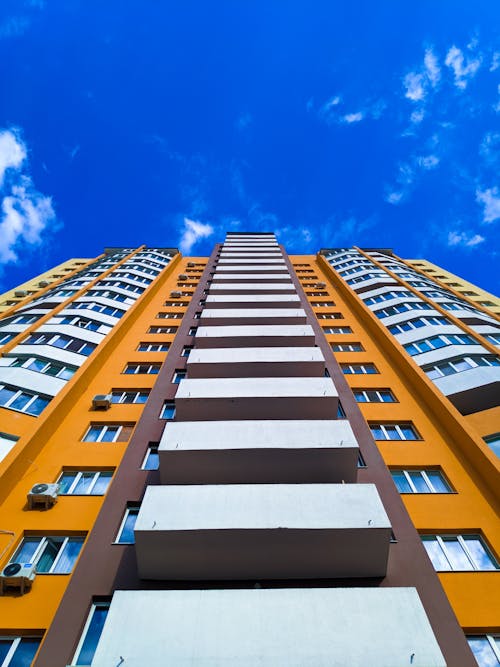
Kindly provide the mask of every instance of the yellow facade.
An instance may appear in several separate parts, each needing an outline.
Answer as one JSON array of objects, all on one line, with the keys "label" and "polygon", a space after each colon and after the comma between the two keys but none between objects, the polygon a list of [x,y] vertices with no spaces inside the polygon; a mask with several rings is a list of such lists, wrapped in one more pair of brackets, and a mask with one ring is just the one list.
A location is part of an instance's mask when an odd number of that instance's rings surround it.
[{"label": "yellow facade", "polygon": [[[334,352],[339,364],[375,364],[378,374],[349,374],[345,376],[352,389],[391,389],[398,403],[358,403],[367,422],[412,422],[422,437],[417,441],[376,441],[386,464],[390,469],[441,469],[452,488],[454,493],[402,494],[404,503],[417,530],[422,534],[481,534],[498,563],[500,556],[500,532],[498,522],[499,495],[498,484],[499,461],[482,440],[483,431],[498,430],[498,407],[490,410],[485,422],[485,412],[463,417],[445,397],[440,394],[431,382],[368,309],[354,292],[348,288],[322,256],[301,255],[290,257],[322,327],[349,327],[353,333],[325,334],[330,344],[361,343],[362,351]],[[479,572],[442,572],[439,577],[460,623],[466,632],[497,632],[500,625],[500,579],[497,571]],[[317,306],[322,302],[335,303],[330,307]],[[325,315],[333,315],[332,319],[325,319]]]},{"label": "yellow facade", "polygon": [[[6,312],[16,308],[27,303],[36,295],[40,295],[46,289],[50,287],[48,286],[42,287],[39,282],[48,282],[52,288],[55,282],[68,277],[72,272],[81,270],[91,259],[74,258],[60,264],[20,285],[0,295],[0,316],[3,316]],[[21,294],[26,291],[26,294]]]},{"label": "yellow facade", "polygon": [[[98,394],[107,394],[116,389],[151,389],[157,376],[148,374],[128,375],[123,373],[127,362],[163,362],[168,352],[138,352],[139,342],[171,342],[176,334],[148,334],[150,326],[179,326],[181,319],[157,318],[158,313],[184,314],[186,307],[165,307],[164,303],[172,290],[178,289],[178,275],[186,271],[188,260],[205,266],[206,258],[182,258],[177,254],[163,271],[156,282],[141,296],[64,388],[39,417],[0,408],[1,431],[18,436],[17,444],[0,464],[0,569],[6,565],[25,535],[47,535],[86,536],[91,529],[105,496],[59,496],[58,502],[50,509],[27,510],[27,493],[35,484],[56,482],[63,470],[116,470],[127,447],[127,442],[82,442],[82,438],[91,423],[136,424],[144,408],[144,404],[114,404],[106,411],[92,410],[92,397]],[[30,593],[23,596],[11,595],[0,597],[0,635],[42,634],[49,626],[71,576],[60,574],[39,574]],[[198,283],[200,272],[189,274],[189,281]]]}]

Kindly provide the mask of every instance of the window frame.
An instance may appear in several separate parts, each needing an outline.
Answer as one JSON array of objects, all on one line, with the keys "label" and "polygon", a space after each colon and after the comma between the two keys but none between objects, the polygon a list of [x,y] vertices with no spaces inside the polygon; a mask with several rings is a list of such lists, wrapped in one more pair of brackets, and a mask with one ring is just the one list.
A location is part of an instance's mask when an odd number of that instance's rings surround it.
[{"label": "window frame", "polygon": [[[500,665],[500,633],[487,633],[483,634],[476,634],[466,635],[467,641],[477,662],[476,656],[470,644],[469,640],[479,640],[477,639],[485,640],[491,649],[493,654],[496,658]],[[482,666],[478,662],[478,665]]]},{"label": "window frame", "polygon": [[[346,362],[340,364],[341,370],[344,375],[374,375],[380,373],[375,364],[371,362],[361,363],[350,363]],[[374,371],[367,371],[366,368],[372,368]],[[357,373],[354,369],[358,369],[363,369]]]},{"label": "window frame", "polygon": [[[111,483],[114,473],[114,469],[102,470],[68,470],[70,469],[61,471],[56,483],[60,484],[62,479],[65,474],[76,474],[75,478],[66,492],[59,491],[59,495],[64,496],[93,496],[97,497],[105,495]],[[73,493],[74,490],[78,485],[84,474],[88,474],[93,473],[94,477],[86,493]],[[103,493],[93,494],[92,492],[102,474],[109,474],[109,480],[105,490]]]},{"label": "window frame", "polygon": [[8,635],[0,634],[0,641],[10,641],[12,642],[11,646],[0,665],[0,667],[9,667],[12,663],[13,658],[16,658],[16,652],[19,646],[22,642],[22,640],[35,640],[38,642],[38,646],[36,650],[34,655],[36,655],[42,640],[42,636],[32,635]]},{"label": "window frame", "polygon": [[[439,494],[443,495],[456,493],[449,481],[440,468],[412,469],[392,468],[391,466],[390,472],[394,479],[393,473],[402,473],[411,490],[409,491],[402,491],[398,489],[400,494],[423,495],[434,495]],[[447,491],[436,490],[427,474],[429,472],[438,473],[443,483],[448,489]],[[410,473],[419,473],[424,481],[429,491],[420,491],[415,485],[411,477]],[[398,486],[394,480],[396,487]]]},{"label": "window frame", "polygon": [[136,515],[136,519],[132,528],[132,532],[135,525],[140,508],[140,504],[131,504],[133,503],[127,505],[114,541],[113,544],[127,545],[131,545],[135,544],[135,540],[133,541],[124,541],[120,539],[126,524],[127,520],[129,516],[134,514]]},{"label": "window frame", "polygon": [[[100,443],[104,442],[109,443],[124,442],[128,442],[130,437],[125,440],[118,440],[124,428],[131,428],[131,434],[135,424],[133,423],[104,423],[94,422],[89,425],[82,438],[81,442],[94,443]],[[100,435],[94,440],[87,440],[85,439],[93,428],[97,428],[100,427]],[[104,440],[102,439],[106,434],[108,430],[115,429],[113,428],[118,428],[112,440]]]},{"label": "window frame", "polygon": [[148,342],[144,341],[139,343],[136,351],[141,352],[168,352],[170,346],[170,342]]},{"label": "window frame", "polygon": [[[64,575],[71,574],[82,550],[85,540],[86,535],[68,535],[64,536],[60,535],[24,535],[23,536],[18,546],[7,563],[23,562],[16,560],[16,556],[21,550],[26,539],[32,539],[37,538],[40,540],[38,545],[29,561],[36,567],[50,538],[62,538],[62,543],[48,571],[44,572],[37,571],[37,575]],[[70,541],[80,542],[81,546],[72,564],[70,572],[54,572],[66,548]]]},{"label": "window frame", "polygon": [[[150,391],[149,389],[125,389],[121,390],[117,389],[112,389],[111,394],[112,397],[111,402],[113,405],[128,404],[137,404],[144,405],[147,401],[149,397]],[[135,393],[134,400],[130,401],[123,400],[127,395],[131,395]],[[145,401],[139,400],[135,400],[140,396],[145,397]],[[119,397],[119,400],[113,400],[117,397]]]},{"label": "window frame", "polygon": [[[6,389],[9,391],[15,391],[14,395],[9,398],[6,402],[2,404],[0,402],[0,408],[12,410],[19,413],[26,414],[37,418],[50,403],[53,397],[39,393],[33,393],[24,389],[7,384],[0,383],[0,391]],[[30,398],[23,407],[23,409],[16,408],[11,406],[19,397],[24,394],[31,397]],[[46,405],[38,412],[31,412],[27,409],[34,404],[39,399],[46,400]]]},{"label": "window frame", "polygon": [[[149,443],[147,450],[141,465],[141,470],[147,470],[145,471],[155,470],[159,470],[159,443]],[[147,463],[150,456],[155,454],[158,458],[157,465],[154,467],[147,467]]]},{"label": "window frame", "polygon": [[[111,604],[111,600],[101,602],[96,600],[92,602],[89,612],[78,643],[73,657],[72,664],[76,667],[88,667],[88,663],[78,662],[82,650],[85,642],[97,607],[107,607],[109,614],[109,609]],[[97,639],[96,648],[102,633],[102,630],[101,633]]]},{"label": "window frame", "polygon": [[[398,442],[401,441],[422,441],[423,439],[414,425],[412,421],[398,422],[372,422],[368,422],[374,440]],[[401,437],[397,438],[392,438],[388,437],[382,438],[375,437],[373,430],[376,428],[380,430],[385,434],[388,435],[387,427],[393,427]],[[416,437],[410,438],[405,437],[401,426],[408,428],[409,427],[414,433]]]},{"label": "window frame", "polygon": [[[390,388],[352,388],[353,394],[357,403],[374,403],[378,404],[391,403],[391,404],[399,402],[394,394]],[[376,393],[379,400],[369,400],[368,392]],[[382,392],[386,392],[392,399],[387,401],[382,399]],[[356,394],[363,393],[366,399],[362,401],[358,400]]]},{"label": "window frame", "polygon": [[[449,565],[449,569],[443,569],[437,570],[433,562],[433,566],[436,572],[468,572],[472,571],[476,572],[481,571],[481,572],[500,571],[500,566],[491,549],[486,543],[482,536],[478,533],[444,533],[440,534],[428,533],[424,533],[420,535],[423,543],[426,541],[430,542],[432,538],[437,542],[445,559]],[[460,545],[463,553],[466,557],[472,567],[467,569],[458,569],[453,567],[451,558],[447,554],[446,548],[443,545],[447,542],[442,538],[456,538],[456,542]],[[464,537],[472,537],[477,539],[480,543],[484,551],[489,558],[491,563],[494,567],[487,569],[478,567],[474,560],[474,557],[465,543]],[[432,561],[430,554],[428,558]]]}]

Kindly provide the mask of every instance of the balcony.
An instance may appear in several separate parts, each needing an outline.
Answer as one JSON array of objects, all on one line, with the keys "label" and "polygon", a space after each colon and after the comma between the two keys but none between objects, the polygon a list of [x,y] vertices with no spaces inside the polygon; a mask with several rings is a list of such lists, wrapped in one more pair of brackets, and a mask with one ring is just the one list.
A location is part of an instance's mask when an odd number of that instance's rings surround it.
[{"label": "balcony", "polygon": [[314,483],[355,483],[357,474],[358,445],[350,425],[346,420],[251,420],[247,421],[198,422],[167,422],[159,446],[160,476],[162,484]]},{"label": "balcony", "polygon": [[300,307],[300,299],[298,295],[294,294],[278,294],[274,293],[270,294],[255,294],[209,294],[205,299],[207,307],[212,308],[235,308],[256,307],[260,308],[295,307]]},{"label": "balcony", "polygon": [[116,591],[92,663],[92,667],[108,667],[117,663],[123,655],[126,667],[155,667],[196,665],[200,667],[213,667],[222,665],[244,667],[296,667],[313,666],[383,667],[408,664],[412,667],[447,667],[416,590],[409,588],[316,588],[205,590],[158,590]]},{"label": "balcony", "polygon": [[319,347],[266,347],[194,349],[190,352],[187,362],[188,378],[240,378],[263,377],[324,377],[325,363],[324,357]]},{"label": "balcony", "polygon": [[210,580],[383,577],[386,573],[391,531],[391,526],[375,486],[371,484],[229,484],[217,485],[148,486],[134,528],[139,577],[144,579],[169,580]]},{"label": "balcony", "polygon": [[319,377],[260,377],[251,378],[184,379],[180,383],[175,399],[177,419],[189,421],[251,419],[335,419],[338,408],[338,395],[331,378]]},{"label": "balcony", "polygon": [[195,341],[196,348],[248,347],[261,345],[265,347],[278,346],[313,346],[315,341],[314,331],[310,325],[231,325],[229,326],[201,326],[197,329]]},{"label": "balcony", "polygon": [[199,324],[217,325],[236,324],[240,325],[277,324],[283,325],[292,324],[306,324],[307,318],[304,310],[299,308],[294,309],[290,308],[282,308],[276,309],[266,308],[216,309],[204,308],[199,319]]}]

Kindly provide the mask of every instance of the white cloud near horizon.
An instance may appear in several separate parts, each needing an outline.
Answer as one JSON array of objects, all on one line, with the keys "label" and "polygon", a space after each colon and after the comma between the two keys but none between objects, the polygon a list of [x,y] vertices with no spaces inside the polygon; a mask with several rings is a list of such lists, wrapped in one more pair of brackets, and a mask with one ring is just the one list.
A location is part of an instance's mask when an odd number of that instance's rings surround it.
[{"label": "white cloud near horizon", "polygon": [[184,254],[188,254],[196,243],[201,239],[210,237],[214,232],[214,227],[210,224],[192,220],[184,216],[184,229],[179,244],[180,251]]},{"label": "white cloud near horizon", "polygon": [[449,231],[447,239],[448,246],[455,247],[459,246],[468,248],[472,248],[477,246],[485,241],[484,237],[478,234],[472,234],[467,232],[453,231]]},{"label": "white cloud near horizon", "polygon": [[360,111],[359,112],[349,113],[344,115],[342,118],[343,121],[349,124],[356,123],[362,121],[364,118],[364,113]]},{"label": "white cloud near horizon", "polygon": [[28,150],[17,128],[0,130],[0,265],[17,261],[20,247],[24,244],[31,246],[39,246],[43,241],[43,232],[57,223],[51,197],[46,196],[36,190],[30,175],[25,172]]},{"label": "white cloud near horizon", "polygon": [[441,70],[438,59],[431,47],[427,47],[424,52],[423,64],[421,68],[408,72],[403,79],[403,85],[406,90],[405,97],[415,103],[423,102],[425,99],[430,88],[436,88],[440,81],[441,77]]},{"label": "white cloud near horizon", "polygon": [[445,60],[445,65],[453,70],[455,86],[461,90],[464,90],[467,86],[469,82],[476,74],[481,64],[482,60],[480,56],[479,56],[466,60],[464,54],[461,49],[460,49],[454,45],[448,50]]},{"label": "white cloud near horizon", "polygon": [[483,223],[491,223],[500,218],[500,191],[498,187],[494,187],[483,190],[476,188],[476,201],[483,205]]}]

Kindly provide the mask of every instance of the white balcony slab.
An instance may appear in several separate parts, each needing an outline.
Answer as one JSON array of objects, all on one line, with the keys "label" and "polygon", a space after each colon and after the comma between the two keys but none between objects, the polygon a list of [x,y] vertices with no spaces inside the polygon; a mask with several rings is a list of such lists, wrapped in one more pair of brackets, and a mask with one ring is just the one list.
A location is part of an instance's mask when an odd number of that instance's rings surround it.
[{"label": "white balcony slab", "polygon": [[479,366],[455,374],[433,380],[434,384],[447,396],[462,414],[467,414],[496,407],[500,404],[500,366]]},{"label": "white balcony slab", "polygon": [[87,360],[87,356],[79,354],[53,346],[45,345],[31,345],[19,344],[10,351],[11,356],[16,356],[41,357],[48,360],[52,360],[61,363],[79,367]]},{"label": "white balcony slab", "polygon": [[441,334],[463,334],[464,330],[452,324],[449,325],[429,325],[406,331],[402,333],[394,334],[402,345]]},{"label": "white balcony slab", "polygon": [[214,308],[226,308],[228,307],[239,308],[247,306],[252,306],[260,308],[300,307],[300,297],[296,294],[286,294],[278,293],[264,294],[244,294],[209,294],[205,300],[207,307]]},{"label": "white balcony slab", "polygon": [[263,294],[290,293],[296,294],[296,289],[294,285],[291,281],[287,282],[258,282],[246,281],[244,282],[229,282],[213,283],[209,289],[209,293],[216,294],[248,293]]},{"label": "white balcony slab", "polygon": [[374,484],[231,484],[227,485],[164,485],[147,487],[134,529],[139,576],[144,579],[272,579],[362,577],[382,577],[386,574],[391,525]]},{"label": "white balcony slab", "polygon": [[338,408],[338,395],[331,378],[305,377],[289,377],[283,378],[261,377],[253,378],[185,379],[180,382],[175,398],[177,419],[195,421],[229,419],[331,419],[336,417]]},{"label": "white balcony slab", "polygon": [[324,356],[318,347],[261,347],[214,348],[210,349],[195,348],[190,352],[187,362],[188,378],[221,378],[280,377],[324,377],[325,363]]},{"label": "white balcony slab", "polygon": [[284,271],[281,273],[273,273],[269,274],[265,273],[251,273],[249,274],[241,272],[227,273],[229,272],[220,272],[216,271],[212,279],[212,283],[227,282],[238,282],[242,281],[247,282],[291,282],[291,278],[288,271]]},{"label": "white balcony slab", "polygon": [[216,271],[218,274],[231,272],[242,273],[240,272],[249,273],[277,273],[285,271],[289,271],[284,263],[268,264],[269,263],[248,264],[218,264]]},{"label": "white balcony slab", "polygon": [[224,484],[247,483],[355,483],[357,475],[358,444],[348,420],[250,420],[243,421],[166,422],[159,446],[160,476],[162,484]]},{"label": "white balcony slab", "polygon": [[225,252],[221,252],[220,257],[222,259],[228,259],[235,258],[233,259],[250,258],[272,258],[277,259],[283,257],[283,256],[280,250],[265,252],[233,252],[229,251]]},{"label": "white balcony slab", "polygon": [[465,355],[486,355],[490,354],[489,350],[479,345],[449,345],[430,351],[415,355],[412,358],[419,366],[426,365],[430,363],[439,363],[439,362]]},{"label": "white balcony slab", "polygon": [[168,664],[177,667],[258,667],[402,667],[447,667],[415,588],[363,588],[307,588],[212,590],[155,590],[115,591],[91,667],[109,667],[118,663],[123,655],[125,667],[163,667]]},{"label": "white balcony slab", "polygon": [[244,258],[238,257],[234,258],[225,258],[223,257],[218,260],[217,265],[218,266],[225,264],[261,264],[264,262],[267,264],[273,264],[285,265],[285,262],[283,258],[275,259],[266,258],[264,261],[262,258],[257,259],[255,258]]},{"label": "white balcony slab", "polygon": [[304,310],[299,308],[255,308],[227,309],[216,309],[204,308],[199,319],[200,324],[224,325],[229,322],[233,324],[250,324],[305,324],[307,318]]},{"label": "white balcony slab", "polygon": [[[357,292],[362,292],[366,291],[376,285],[398,285],[397,281],[386,274],[382,274],[378,277],[374,278],[369,278],[361,282],[350,285],[351,289]],[[345,280],[349,280],[352,276],[348,276]]]},{"label": "white balcony slab", "polygon": [[314,344],[315,338],[313,328],[309,325],[239,325],[233,326],[201,326],[197,328],[195,343],[197,348],[222,347],[244,347],[261,345],[266,347],[287,345],[294,346],[309,346]]},{"label": "white balcony slab", "polygon": [[[0,383],[5,383],[23,389],[50,396],[56,396],[61,389],[65,386],[66,382],[61,379],[32,371],[21,367],[11,367],[0,365]],[[12,361],[7,358],[6,361]]]}]

